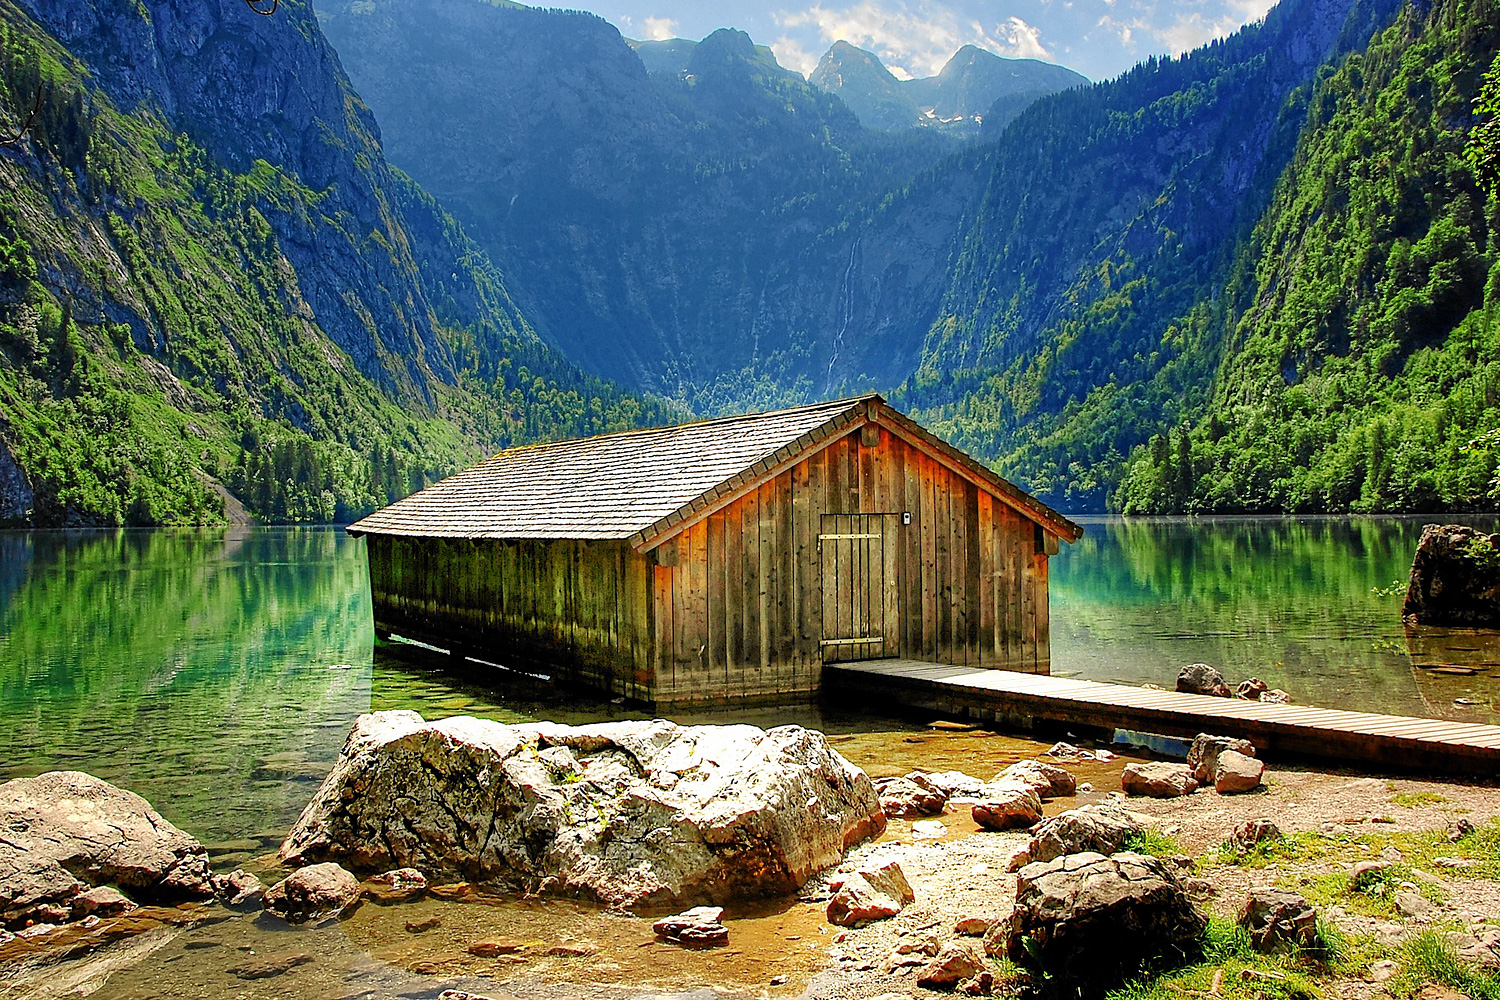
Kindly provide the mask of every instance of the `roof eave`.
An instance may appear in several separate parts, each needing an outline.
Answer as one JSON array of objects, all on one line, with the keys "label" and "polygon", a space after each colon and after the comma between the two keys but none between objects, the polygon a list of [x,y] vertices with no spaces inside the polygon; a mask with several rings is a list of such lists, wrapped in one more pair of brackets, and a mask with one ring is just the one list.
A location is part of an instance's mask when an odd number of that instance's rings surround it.
[{"label": "roof eave", "polygon": [[1084,534],[1083,528],[1028,494],[981,463],[932,434],[885,402],[882,396],[874,394],[851,401],[851,406],[717,486],[712,488],[676,510],[628,537],[627,542],[638,551],[647,551],[672,538],[701,519],[733,503],[763,481],[787,470],[833,442],[840,435],[870,423],[882,426],[955,471],[1063,541],[1075,542]]}]

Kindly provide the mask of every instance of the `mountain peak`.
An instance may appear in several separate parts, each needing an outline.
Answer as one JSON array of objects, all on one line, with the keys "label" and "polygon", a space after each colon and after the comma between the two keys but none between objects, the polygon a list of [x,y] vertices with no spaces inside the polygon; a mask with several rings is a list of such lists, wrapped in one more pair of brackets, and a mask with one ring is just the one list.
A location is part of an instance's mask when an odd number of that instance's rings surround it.
[{"label": "mountain peak", "polygon": [[1086,84],[1088,79],[1063,67],[1031,59],[1009,59],[972,44],[961,45],[937,76],[904,81],[897,80],[875,54],[839,39],[824,55],[808,82],[839,96],[866,127],[887,130],[929,126],[976,138],[985,119],[993,111],[1006,123],[1034,100],[1049,93]]}]

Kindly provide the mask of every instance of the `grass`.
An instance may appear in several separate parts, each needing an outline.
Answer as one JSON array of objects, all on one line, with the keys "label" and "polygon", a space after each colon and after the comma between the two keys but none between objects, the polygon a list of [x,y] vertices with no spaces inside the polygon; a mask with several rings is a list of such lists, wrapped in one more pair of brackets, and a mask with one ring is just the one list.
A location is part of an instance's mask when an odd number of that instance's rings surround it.
[{"label": "grass", "polygon": [[1441,905],[1447,897],[1440,886],[1416,878],[1410,865],[1399,863],[1366,877],[1356,886],[1348,872],[1338,871],[1283,880],[1284,887],[1300,892],[1317,908],[1338,905],[1350,911],[1374,917],[1393,918],[1397,916],[1395,897],[1404,882],[1415,885],[1417,893],[1430,902]]},{"label": "grass", "polygon": [[1419,792],[1398,792],[1393,795],[1391,800],[1394,804],[1408,808],[1414,808],[1424,806],[1441,804],[1449,801],[1446,797],[1438,793],[1429,791],[1421,791]]},{"label": "grass", "polygon": [[1254,950],[1249,934],[1242,927],[1218,918],[1211,918],[1203,935],[1203,958],[1188,966],[1137,979],[1108,994],[1105,1000],[1178,1000],[1182,997],[1213,994],[1226,1000],[1310,1000],[1321,996],[1316,978],[1343,967],[1349,951],[1348,943],[1336,931],[1319,921],[1319,945],[1313,949],[1294,949],[1266,956]]},{"label": "grass", "polygon": [[1124,849],[1139,854],[1148,855],[1160,858],[1166,858],[1183,855],[1187,853],[1179,842],[1173,836],[1162,833],[1158,830],[1149,828],[1128,835],[1124,843]]},{"label": "grass", "polygon": [[1390,993],[1399,1000],[1408,1000],[1417,996],[1426,983],[1437,983],[1461,992],[1473,1000],[1500,1000],[1500,975],[1483,970],[1461,959],[1440,933],[1427,931],[1407,941],[1395,956],[1401,970],[1386,984]]},{"label": "grass", "polygon": [[[1378,858],[1392,847],[1399,852],[1408,879],[1413,869],[1461,877],[1500,880],[1500,819],[1494,819],[1455,842],[1450,842],[1444,830],[1392,833],[1372,831],[1353,836],[1346,834],[1327,836],[1316,832],[1300,833],[1260,843],[1247,852],[1228,842],[1203,860],[1208,864],[1226,864],[1253,869],[1276,864],[1327,861],[1351,862]],[[1434,863],[1437,857],[1454,857],[1479,861],[1478,865],[1449,872]]]}]

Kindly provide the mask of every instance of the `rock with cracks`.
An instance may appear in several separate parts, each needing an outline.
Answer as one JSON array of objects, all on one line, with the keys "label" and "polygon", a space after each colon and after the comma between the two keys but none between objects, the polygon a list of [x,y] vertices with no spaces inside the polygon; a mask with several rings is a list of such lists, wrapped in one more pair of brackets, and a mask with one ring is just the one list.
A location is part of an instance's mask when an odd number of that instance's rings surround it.
[{"label": "rock with cracks", "polygon": [[673,907],[792,892],[814,873],[841,861],[847,848],[883,830],[885,819],[869,777],[830,748],[821,734],[790,725],[766,731],[746,725],[682,727],[662,720],[570,727],[546,723],[509,726],[464,716],[428,723],[415,713],[399,711],[361,715],[330,774],[281,847],[282,859],[299,863],[338,857],[366,871],[410,866],[427,874],[591,897],[613,905]]},{"label": "rock with cracks", "polygon": [[1015,908],[1004,929],[1006,952],[1013,961],[1060,987],[1059,994],[1096,995],[1118,985],[1147,966],[1178,964],[1196,953],[1206,920],[1195,908],[1171,867],[1160,859],[1126,852],[1107,857],[1093,853],[1070,855],[1025,866],[1018,875]]},{"label": "rock with cracks", "polygon": [[1176,691],[1180,692],[1229,698],[1233,696],[1233,692],[1220,672],[1209,664],[1199,663],[1184,666],[1180,671],[1176,681]]},{"label": "rock with cracks", "polygon": [[993,783],[997,785],[1021,784],[1031,788],[1041,799],[1048,799],[1063,796],[1071,796],[1076,793],[1077,779],[1072,773],[1059,766],[1036,760],[1024,760],[1010,766],[995,776]]},{"label": "rock with cracks", "polygon": [[1205,786],[1214,783],[1217,772],[1219,755],[1226,751],[1233,751],[1252,757],[1257,753],[1251,741],[1239,738],[1200,733],[1195,738],[1189,750],[1186,764],[1191,768],[1198,783]]},{"label": "rock with cracks", "polygon": [[699,906],[653,922],[653,932],[668,941],[686,947],[711,947],[727,943],[729,932],[722,922],[723,907]]},{"label": "rock with cracks", "polygon": [[950,795],[922,772],[915,772],[904,777],[888,777],[876,778],[873,782],[878,794],[882,809],[887,817],[908,818],[941,814]]},{"label": "rock with cracks", "polygon": [[995,788],[977,800],[971,807],[971,817],[980,828],[993,831],[1029,827],[1043,819],[1041,798],[1030,788],[1019,786]]},{"label": "rock with cracks", "polygon": [[1233,750],[1220,753],[1214,784],[1217,791],[1222,794],[1233,794],[1253,791],[1261,786],[1265,770],[1264,762]]},{"label": "rock with cracks", "polygon": [[1085,852],[1112,854],[1122,849],[1130,835],[1144,831],[1153,822],[1150,818],[1124,809],[1111,803],[1098,803],[1070,810],[1045,820],[1032,830],[1032,835],[1027,847],[1011,864],[1017,868],[1029,862],[1045,862],[1064,855]]},{"label": "rock with cracks", "polygon": [[142,901],[169,902],[210,897],[214,892],[207,853],[201,843],[163,818],[144,798],[80,771],[62,771],[11,780],[0,787],[0,926],[24,927],[28,921],[56,923],[90,913],[87,899],[75,907],[75,899],[93,887],[111,885]]}]

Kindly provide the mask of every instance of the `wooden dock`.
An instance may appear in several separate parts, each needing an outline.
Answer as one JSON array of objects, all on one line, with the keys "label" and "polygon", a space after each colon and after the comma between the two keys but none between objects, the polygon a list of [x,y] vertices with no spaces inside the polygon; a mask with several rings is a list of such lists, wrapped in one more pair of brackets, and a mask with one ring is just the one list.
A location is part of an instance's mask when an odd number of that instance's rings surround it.
[{"label": "wooden dock", "polygon": [[895,659],[824,665],[824,697],[858,700],[874,708],[900,706],[1031,729],[1039,722],[1098,729],[1121,729],[1190,738],[1201,731],[1250,739],[1263,753],[1300,755],[1376,764],[1389,769],[1490,777],[1500,776],[1500,726],[1474,724],[1218,698],[1050,676]]}]

